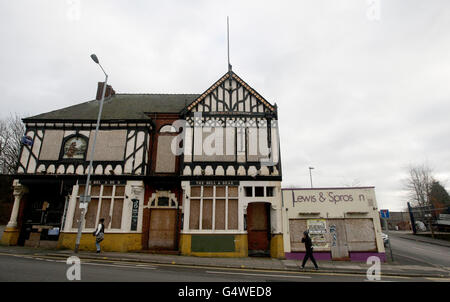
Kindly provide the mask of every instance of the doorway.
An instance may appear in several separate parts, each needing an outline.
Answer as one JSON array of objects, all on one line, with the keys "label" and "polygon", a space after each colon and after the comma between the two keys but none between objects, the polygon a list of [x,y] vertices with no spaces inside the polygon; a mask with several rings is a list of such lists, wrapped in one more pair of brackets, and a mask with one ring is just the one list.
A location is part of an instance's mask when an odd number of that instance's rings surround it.
[{"label": "doorway", "polygon": [[247,222],[248,244],[248,252],[249,256],[270,256],[270,235],[271,237],[270,228],[270,203],[259,202],[255,203],[249,203],[247,209]]},{"label": "doorway", "polygon": [[172,209],[152,208],[150,214],[150,221],[149,240],[148,245],[149,249],[158,250],[174,250],[177,248],[176,243],[176,235],[177,213],[177,209]]}]

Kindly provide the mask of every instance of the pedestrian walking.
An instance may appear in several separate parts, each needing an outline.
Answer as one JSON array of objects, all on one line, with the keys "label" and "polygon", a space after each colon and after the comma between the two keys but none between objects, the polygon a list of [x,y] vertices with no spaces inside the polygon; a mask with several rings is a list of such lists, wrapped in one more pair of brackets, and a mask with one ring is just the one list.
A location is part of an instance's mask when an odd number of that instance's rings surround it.
[{"label": "pedestrian walking", "polygon": [[105,219],[101,218],[98,225],[96,230],[93,234],[96,238],[96,243],[97,253],[100,253],[101,250],[100,243],[104,238],[104,220]]},{"label": "pedestrian walking", "polygon": [[301,268],[304,269],[305,264],[309,258],[310,258],[314,265],[316,270],[318,270],[318,266],[313,255],[313,250],[312,243],[311,239],[308,234],[308,230],[303,233],[302,243],[306,244],[305,245],[306,252],[303,260]]}]

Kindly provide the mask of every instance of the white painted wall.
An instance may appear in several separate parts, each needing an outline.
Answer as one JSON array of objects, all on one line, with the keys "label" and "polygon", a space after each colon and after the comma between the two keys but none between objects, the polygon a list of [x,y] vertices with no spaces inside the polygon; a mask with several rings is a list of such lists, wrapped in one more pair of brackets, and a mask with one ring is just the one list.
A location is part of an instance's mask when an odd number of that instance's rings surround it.
[{"label": "white painted wall", "polygon": [[381,236],[381,229],[374,187],[368,187],[366,188],[322,188],[310,189],[282,189],[283,199],[283,211],[282,209],[283,218],[284,246],[285,252],[291,252],[289,223],[289,219],[316,219],[339,218],[364,218],[373,219],[378,251],[381,253],[385,251]]}]

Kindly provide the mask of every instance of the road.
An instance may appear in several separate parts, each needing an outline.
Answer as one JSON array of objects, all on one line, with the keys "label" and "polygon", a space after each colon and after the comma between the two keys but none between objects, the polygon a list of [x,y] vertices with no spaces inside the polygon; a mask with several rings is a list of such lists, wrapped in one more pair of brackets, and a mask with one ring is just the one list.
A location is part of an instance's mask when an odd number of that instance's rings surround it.
[{"label": "road", "polygon": [[[162,264],[143,264],[128,262],[115,262],[104,260],[98,260],[86,261],[82,260],[81,267],[81,281],[92,282],[223,282],[227,283],[236,282],[363,282],[380,282],[378,281],[368,281],[365,276],[361,275],[327,273],[313,272],[315,273],[303,272],[271,271],[240,269],[196,267],[190,267],[178,265]],[[12,282],[17,281],[34,282],[38,281],[49,282],[68,282],[66,272],[69,267],[64,259],[48,257],[27,255],[12,255],[0,254],[0,282]],[[441,280],[430,278],[422,278],[383,276],[381,281],[387,282],[434,281],[450,281],[449,279]]]},{"label": "road", "polygon": [[[448,247],[407,239],[401,238],[401,234],[393,232],[387,232],[390,241],[395,262],[402,264],[432,266],[441,268],[445,267],[449,269],[450,267],[450,248]],[[390,261],[389,249],[387,248],[387,256]]]}]

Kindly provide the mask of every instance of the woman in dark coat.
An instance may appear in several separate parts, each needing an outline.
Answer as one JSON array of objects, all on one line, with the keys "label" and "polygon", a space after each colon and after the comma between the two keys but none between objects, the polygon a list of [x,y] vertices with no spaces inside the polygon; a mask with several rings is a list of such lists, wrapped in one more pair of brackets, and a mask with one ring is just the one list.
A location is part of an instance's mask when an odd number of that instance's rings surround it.
[{"label": "woman in dark coat", "polygon": [[311,239],[308,234],[308,231],[305,231],[302,240],[302,242],[303,244],[304,242],[306,251],[301,268],[304,269],[305,264],[308,259],[309,258],[310,258],[314,265],[316,270],[318,269],[318,266],[313,255],[313,250],[312,243]]}]

